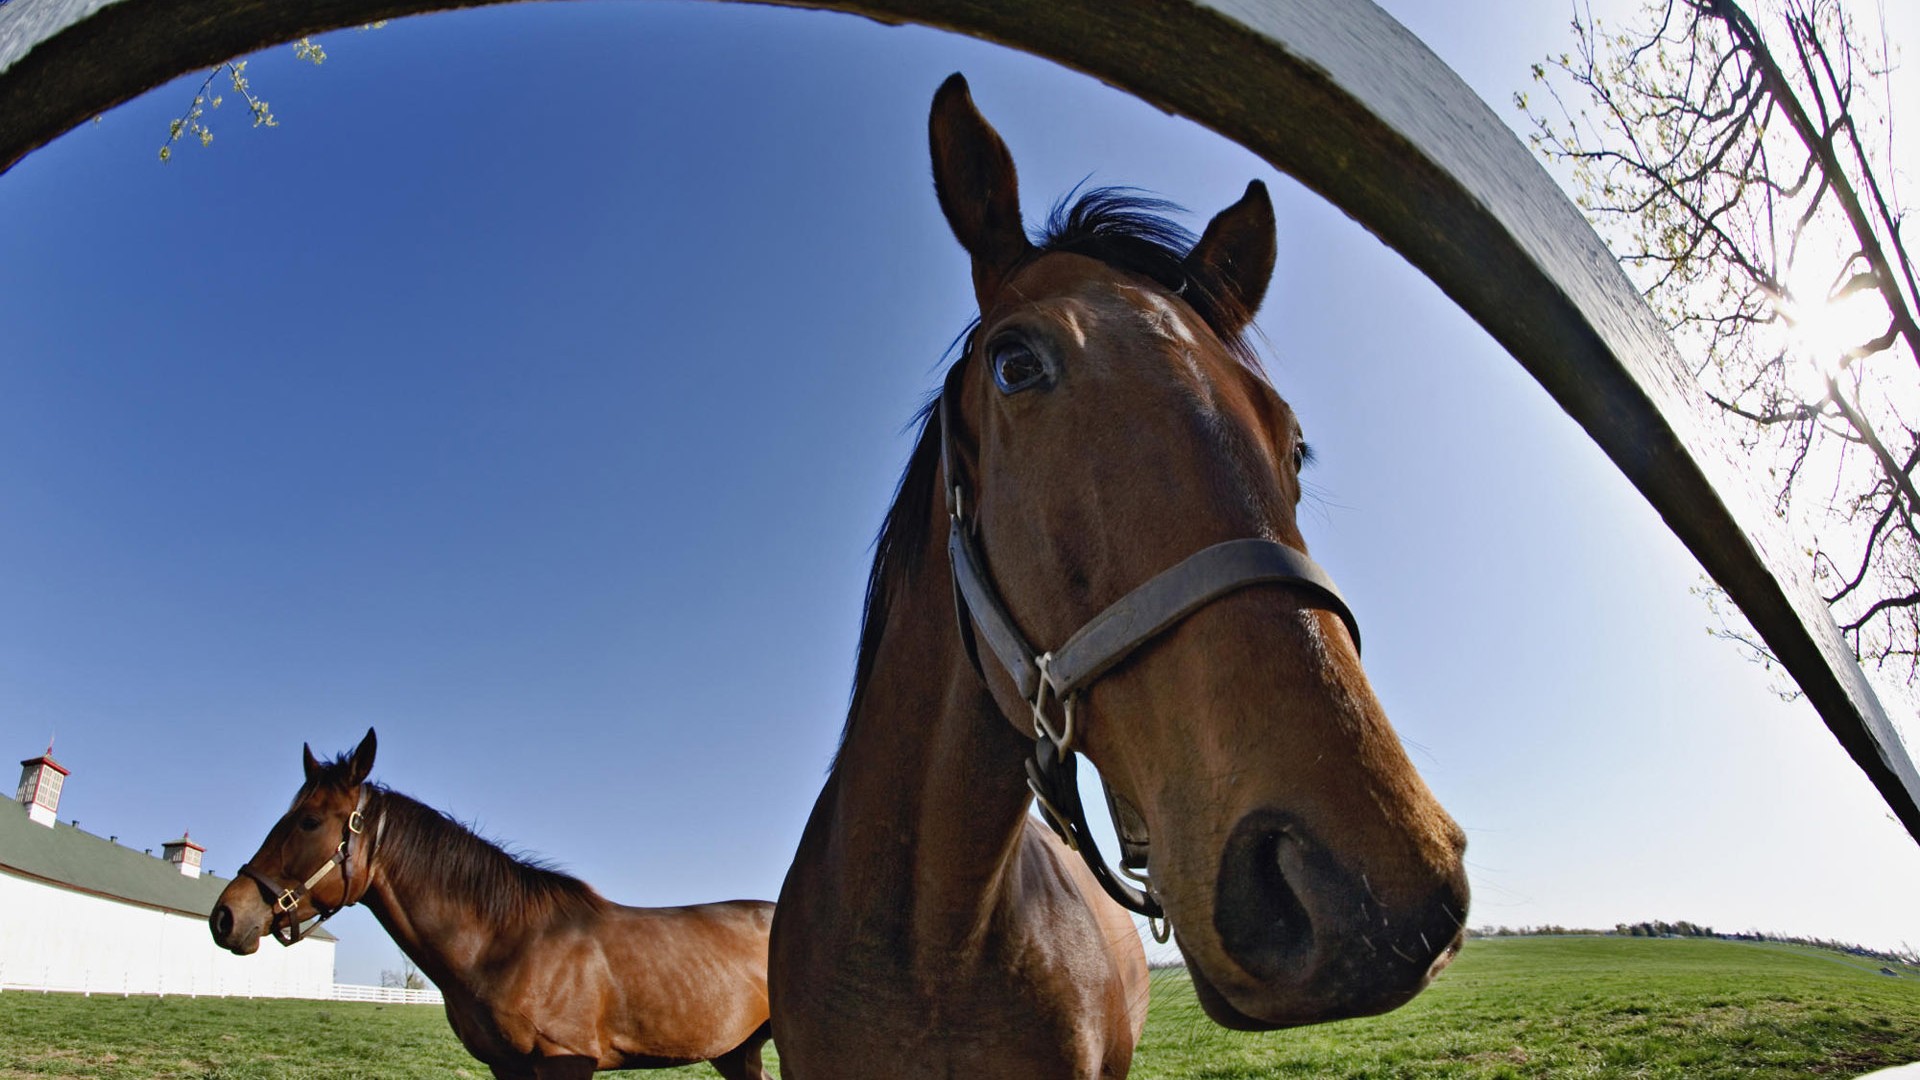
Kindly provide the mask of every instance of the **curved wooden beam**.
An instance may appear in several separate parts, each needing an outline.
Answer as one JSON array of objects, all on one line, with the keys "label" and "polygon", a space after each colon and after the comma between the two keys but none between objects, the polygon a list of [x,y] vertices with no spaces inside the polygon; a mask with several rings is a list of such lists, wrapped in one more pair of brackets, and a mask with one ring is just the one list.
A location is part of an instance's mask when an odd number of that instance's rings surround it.
[{"label": "curved wooden beam", "polygon": [[[1607,249],[1528,151],[1460,79],[1405,29],[1365,0],[825,0],[803,5],[946,28],[1029,51],[1091,74],[1234,139],[1323,195],[1419,267],[1511,352],[1602,447],[1741,608],[1911,834],[1920,840],[1920,775],[1775,521],[1763,511],[1700,416],[1701,391]],[[0,170],[81,121],[176,76],[272,44],[368,21],[500,0],[36,0],[0,4]]]}]

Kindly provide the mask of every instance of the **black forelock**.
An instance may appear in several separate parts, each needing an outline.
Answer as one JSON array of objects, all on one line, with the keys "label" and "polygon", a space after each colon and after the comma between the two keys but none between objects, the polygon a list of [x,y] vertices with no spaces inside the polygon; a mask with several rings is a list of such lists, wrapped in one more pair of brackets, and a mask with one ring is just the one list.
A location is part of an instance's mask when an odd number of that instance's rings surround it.
[{"label": "black forelock", "polygon": [[1190,275],[1184,262],[1197,241],[1193,234],[1166,215],[1185,212],[1182,206],[1132,187],[1104,186],[1083,190],[1077,186],[1056,202],[1032,241],[1040,254],[1060,252],[1090,257],[1115,268],[1149,278],[1186,302],[1207,324],[1231,354],[1249,367],[1258,370],[1258,358],[1240,330],[1250,322],[1251,314],[1236,297],[1218,295]]}]

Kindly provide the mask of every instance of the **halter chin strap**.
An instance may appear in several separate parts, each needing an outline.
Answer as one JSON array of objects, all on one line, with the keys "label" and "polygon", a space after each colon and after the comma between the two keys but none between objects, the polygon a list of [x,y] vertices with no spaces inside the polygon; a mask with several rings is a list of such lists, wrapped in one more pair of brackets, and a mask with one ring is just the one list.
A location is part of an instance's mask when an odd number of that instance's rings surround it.
[{"label": "halter chin strap", "polygon": [[[359,900],[353,894],[353,875],[354,839],[365,834],[365,811],[371,790],[371,785],[362,784],[356,806],[346,820],[341,840],[331,855],[298,887],[281,887],[277,881],[247,863],[238,872],[254,881],[273,910],[268,933],[284,946],[291,946],[304,938],[339,911]],[[341,873],[343,885],[341,904],[332,908],[324,907],[311,890],[337,869]],[[372,855],[384,826],[384,813],[376,823],[374,833],[363,858],[370,875]],[[303,899],[309,901],[319,915],[301,924],[294,914]]]},{"label": "halter chin strap", "polygon": [[[1146,875],[1150,836],[1140,812],[1107,786],[1106,796],[1122,851],[1119,871],[1109,865],[1091,836],[1077,786],[1074,745],[1078,709],[1089,686],[1147,642],[1223,595],[1257,584],[1281,583],[1305,595],[1311,605],[1340,616],[1358,650],[1361,641],[1356,620],[1330,577],[1307,555],[1269,540],[1254,538],[1226,541],[1201,550],[1140,585],[1088,621],[1053,652],[1036,652],[1020,633],[987,572],[972,534],[964,483],[959,479],[953,417],[964,359],[950,370],[938,404],[942,471],[950,520],[948,550],[959,626],[964,649],[975,671],[981,671],[975,628],[1031,710],[1036,749],[1025,764],[1029,785],[1050,824],[1069,848],[1078,852],[1104,890],[1121,905],[1160,924],[1166,916]],[[1056,728],[1048,709],[1048,699],[1058,702],[1063,722]],[[1164,941],[1164,925],[1155,926],[1155,935]]]}]

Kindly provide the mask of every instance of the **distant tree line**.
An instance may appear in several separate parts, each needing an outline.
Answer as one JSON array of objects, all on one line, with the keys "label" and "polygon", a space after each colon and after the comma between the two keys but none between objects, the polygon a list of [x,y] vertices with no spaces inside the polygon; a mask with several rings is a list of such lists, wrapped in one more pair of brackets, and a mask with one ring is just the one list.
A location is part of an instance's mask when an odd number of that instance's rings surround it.
[{"label": "distant tree line", "polygon": [[1469,928],[1468,937],[1563,936],[1617,936],[1671,938],[1711,938],[1723,940],[1776,943],[1813,947],[1881,961],[1920,966],[1920,956],[1909,945],[1897,950],[1879,950],[1852,943],[1822,938],[1764,932],[1752,930],[1730,933],[1716,932],[1713,928],[1683,920],[1679,921],[1650,920],[1634,923],[1617,923],[1612,929],[1572,928],[1554,924],[1515,927],[1499,926]]},{"label": "distant tree line", "polygon": [[1692,937],[1725,938],[1732,936],[1718,934],[1710,927],[1704,927],[1684,920],[1671,923],[1665,921],[1656,920],[1631,924],[1617,923],[1612,933],[1621,936],[1654,937]]},{"label": "distant tree line", "polygon": [[1504,925],[1468,928],[1468,937],[1560,936],[1598,936],[1611,933],[1607,930],[1561,926],[1557,924],[1544,924],[1537,926],[1508,927]]}]

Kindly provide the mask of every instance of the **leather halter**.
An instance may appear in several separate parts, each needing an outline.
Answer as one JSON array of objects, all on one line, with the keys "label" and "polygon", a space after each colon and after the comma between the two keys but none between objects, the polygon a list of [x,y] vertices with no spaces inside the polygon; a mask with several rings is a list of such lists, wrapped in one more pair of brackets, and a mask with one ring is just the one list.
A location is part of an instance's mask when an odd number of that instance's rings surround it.
[{"label": "leather halter", "polygon": [[[1053,830],[1082,857],[1094,877],[1116,902],[1154,922],[1164,922],[1165,913],[1146,874],[1150,835],[1139,812],[1107,786],[1106,795],[1122,851],[1119,871],[1109,866],[1090,833],[1078,789],[1073,745],[1077,708],[1093,683],[1140,647],[1217,598],[1254,584],[1281,583],[1305,595],[1309,604],[1340,616],[1358,651],[1361,640],[1356,620],[1329,575],[1304,553],[1260,537],[1231,540],[1201,550],[1141,584],[1088,621],[1055,650],[1037,653],[1023,637],[989,576],[972,534],[978,523],[967,516],[966,488],[958,473],[960,459],[954,447],[956,401],[966,360],[962,358],[949,372],[938,402],[943,480],[950,520],[948,549],[958,622],[967,657],[984,682],[974,627],[1031,708],[1035,750],[1025,764],[1029,785]],[[1049,697],[1060,704],[1064,721],[1057,731],[1046,709]],[[1140,888],[1121,880],[1121,874],[1136,880]],[[1164,927],[1155,927],[1155,935],[1164,942]]]},{"label": "leather halter", "polygon": [[[339,844],[323,864],[298,887],[281,887],[277,881],[247,863],[238,872],[254,881],[273,910],[268,932],[284,946],[291,946],[304,938],[335,914],[357,901],[352,892],[353,840],[365,833],[364,813],[371,790],[371,785],[362,784],[356,807],[347,817]],[[311,890],[338,868],[343,884],[341,905],[325,908]],[[302,924],[293,914],[303,899],[311,902],[318,916]],[[385,823],[383,814],[377,824],[372,844],[377,846],[378,835]],[[367,850],[365,859],[370,873],[372,850]]]}]

